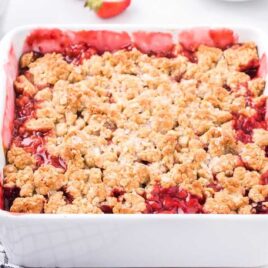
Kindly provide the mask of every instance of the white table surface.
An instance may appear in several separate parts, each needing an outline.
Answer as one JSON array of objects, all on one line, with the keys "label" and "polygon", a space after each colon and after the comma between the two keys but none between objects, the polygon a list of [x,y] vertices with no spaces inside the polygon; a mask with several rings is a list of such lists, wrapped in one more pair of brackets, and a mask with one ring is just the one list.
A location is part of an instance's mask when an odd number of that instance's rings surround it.
[{"label": "white table surface", "polygon": [[256,0],[238,3],[228,2],[217,0],[132,0],[132,5],[126,12],[115,18],[107,20],[102,20],[98,18],[91,12],[83,8],[83,0],[8,0],[9,4],[4,21],[3,30],[6,31],[20,25],[35,23],[41,24],[48,23],[124,23],[164,24],[165,23],[183,25],[187,24],[208,25],[213,24],[236,25],[255,26],[264,29],[268,32],[268,0]]},{"label": "white table surface", "polygon": [[268,33],[268,0],[257,0],[240,3],[225,2],[220,0],[132,0],[132,5],[125,13],[115,18],[107,20],[102,20],[98,18],[91,12],[83,8],[83,0],[8,0],[9,4],[6,11],[2,27],[3,33],[17,26],[28,24],[65,23],[83,23],[87,24],[94,23],[125,23],[134,24],[138,23],[147,24],[159,24],[196,25],[205,25],[218,24],[222,25],[251,26],[259,27]]}]

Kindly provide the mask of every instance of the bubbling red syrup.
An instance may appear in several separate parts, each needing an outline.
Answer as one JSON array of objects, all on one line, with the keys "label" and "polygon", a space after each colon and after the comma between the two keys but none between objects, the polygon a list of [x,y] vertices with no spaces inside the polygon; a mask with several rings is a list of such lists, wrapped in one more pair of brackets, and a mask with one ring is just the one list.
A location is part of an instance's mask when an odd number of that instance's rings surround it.
[{"label": "bubbling red syrup", "polygon": [[182,51],[179,53],[183,56],[187,58],[190,62],[194,63],[198,63],[198,58],[197,60],[196,52],[194,51],[189,50],[184,47],[183,46],[182,44]]},{"label": "bubbling red syrup", "polygon": [[61,168],[66,171],[66,163],[60,157],[52,156],[47,152],[44,146],[45,144],[46,137],[52,134],[48,131],[40,129],[39,131],[33,131],[33,132],[26,130],[24,125],[26,121],[30,119],[35,117],[35,111],[38,106],[38,102],[32,98],[28,96],[23,95],[19,95],[16,99],[16,114],[14,123],[13,138],[13,142],[16,146],[24,148],[28,152],[35,156],[36,162],[37,167],[38,167],[44,164],[51,164],[57,168]]},{"label": "bubbling red syrup", "polygon": [[[29,96],[26,95],[22,93],[17,95],[15,101],[15,117],[13,126],[13,132],[11,142],[16,146],[24,148],[25,151],[31,153],[35,157],[36,161],[36,166],[38,167],[44,164],[50,164],[56,167],[61,169],[66,170],[66,163],[60,157],[52,156],[46,151],[45,146],[46,136],[52,134],[48,131],[41,129],[37,131],[28,131],[25,127],[25,122],[30,119],[35,118],[36,114],[36,109],[38,108],[39,102]],[[20,188],[16,187],[4,187],[0,189],[0,191],[3,191],[4,203],[0,207],[4,207],[5,209],[9,210],[12,204],[18,196],[19,198]]]},{"label": "bubbling red syrup", "polygon": [[101,205],[100,208],[104,214],[113,214],[113,210],[111,206],[107,205]]},{"label": "bubbling red syrup", "polygon": [[191,194],[178,186],[176,186],[165,188],[159,185],[155,185],[150,195],[151,196],[146,197],[146,209],[145,213],[154,214],[189,214],[198,213],[196,214],[204,213],[202,203],[203,205],[203,200]]},{"label": "bubbling red syrup", "polygon": [[67,186],[68,185],[64,185],[61,189],[61,191],[62,191],[66,201],[68,204],[72,204],[72,203],[74,199],[74,198],[70,192],[68,191]]},{"label": "bubbling red syrup", "polygon": [[25,121],[35,116],[35,111],[37,103],[34,99],[24,95],[21,95],[17,97],[15,102],[16,106],[16,110],[15,111],[16,115],[14,125],[14,131],[13,135],[16,136],[20,133],[25,131],[24,125]]},{"label": "bubbling red syrup", "polygon": [[8,210],[9,210],[14,201],[18,196],[19,198],[20,188],[15,186],[16,187],[3,187],[4,203],[4,208]]},{"label": "bubbling red syrup", "polygon": [[250,205],[251,203],[252,209],[252,213],[257,214],[268,214],[268,207],[266,205],[268,201],[268,199],[267,197],[264,201],[258,202],[254,202],[251,198],[249,201]]},{"label": "bubbling red syrup", "polygon": [[251,79],[255,78],[256,76],[257,78],[257,74],[260,66],[260,62],[261,61],[253,59],[255,60],[251,60],[247,65],[243,66],[240,67],[240,71],[245,73],[250,76]]},{"label": "bubbling red syrup", "polygon": [[67,166],[63,159],[59,157],[50,155],[46,150],[44,147],[46,137],[50,135],[50,132],[40,132],[42,131],[29,132],[25,131],[24,133],[20,133],[20,135],[15,137],[14,138],[13,143],[20,147],[24,148],[25,151],[30,153],[35,156],[36,162],[36,166],[38,167],[42,165],[46,165],[48,164],[52,165],[57,168],[62,168],[60,169],[66,170]]},{"label": "bubbling red syrup", "polygon": [[125,194],[125,191],[123,189],[115,188],[114,188],[111,193],[111,196],[114,197],[118,198],[124,194]]},{"label": "bubbling red syrup", "polygon": [[[252,202],[254,201],[250,199],[249,201],[253,208],[253,213],[258,214],[268,214],[268,207],[263,203],[267,203],[268,202],[268,198],[267,197],[264,201],[255,203],[256,202]],[[260,182],[261,185],[268,185],[268,171],[267,171],[261,175]]]},{"label": "bubbling red syrup", "polygon": [[[26,121],[30,119],[35,117],[35,111],[38,106],[38,102],[32,98],[28,96],[22,95],[18,95],[16,99],[15,106],[15,116],[12,143],[13,144],[19,147],[21,147],[27,152],[31,153],[35,157],[36,161],[36,166],[38,167],[44,164],[49,164],[61,169],[66,170],[67,167],[65,161],[59,157],[52,156],[47,152],[44,146],[45,144],[46,136],[50,135],[50,131],[45,131],[41,129],[38,131],[34,131],[32,132],[27,130],[24,125]],[[9,210],[15,199],[19,196],[20,188],[16,187],[3,187],[4,205],[4,209]]]},{"label": "bubbling red syrup", "polygon": [[88,59],[93,55],[97,53],[97,50],[88,46],[86,43],[80,43],[78,44],[74,44],[67,47],[65,49],[63,53],[64,56],[66,61],[69,63],[73,63],[77,65],[82,64],[82,63],[84,59]]},{"label": "bubbling red syrup", "polygon": [[[254,207],[254,209],[257,215],[258,214],[268,214],[268,207],[263,204],[265,202],[258,202]],[[264,201],[267,202],[268,200]]]},{"label": "bubbling red syrup", "polygon": [[236,139],[244,143],[248,143],[252,142],[252,138],[253,130],[257,128],[267,129],[266,114],[266,98],[262,98],[255,106],[254,104],[252,108],[256,110],[256,112],[253,116],[249,117],[244,116],[246,115],[238,114],[234,114],[233,117],[233,127],[236,131]]}]

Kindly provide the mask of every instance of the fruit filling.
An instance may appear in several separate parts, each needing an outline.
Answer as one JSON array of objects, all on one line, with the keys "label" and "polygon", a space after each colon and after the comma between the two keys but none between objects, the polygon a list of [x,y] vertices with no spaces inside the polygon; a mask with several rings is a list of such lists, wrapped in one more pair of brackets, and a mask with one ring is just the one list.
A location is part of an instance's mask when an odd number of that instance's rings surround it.
[{"label": "fruit filling", "polygon": [[192,195],[188,192],[180,187],[176,186],[165,188],[159,185],[155,185],[152,191],[146,199],[146,213],[150,213],[157,214],[161,213],[166,214],[183,214],[203,213],[202,200],[199,198]]},{"label": "fruit filling", "polygon": [[265,87],[263,58],[259,57],[257,45],[251,41],[240,43],[235,34],[229,29],[212,30],[202,28],[180,32],[178,43],[170,33],[135,32],[132,36],[124,32],[94,31],[66,32],[58,30],[36,30],[26,39],[25,51],[19,61],[19,74],[14,82],[15,100],[15,116],[11,144],[7,152],[7,163],[4,169],[3,189],[5,209],[15,213],[97,213],[102,214],[135,213],[158,214],[268,214],[268,148],[267,101],[263,93]]}]

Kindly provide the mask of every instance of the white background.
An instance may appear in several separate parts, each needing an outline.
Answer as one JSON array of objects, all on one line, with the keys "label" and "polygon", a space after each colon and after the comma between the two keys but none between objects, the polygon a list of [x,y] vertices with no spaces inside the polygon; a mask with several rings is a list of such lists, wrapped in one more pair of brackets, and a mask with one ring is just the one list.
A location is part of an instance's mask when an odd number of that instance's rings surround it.
[{"label": "white background", "polygon": [[162,24],[166,23],[179,25],[192,24],[209,25],[214,24],[254,26],[265,29],[268,34],[268,0],[255,0],[237,3],[218,0],[132,0],[132,5],[126,12],[115,18],[107,20],[102,20],[98,18],[91,12],[83,8],[83,0],[6,0],[10,3],[5,13],[5,19],[3,29],[5,31],[9,30],[16,26],[33,23],[84,23],[88,24],[93,23],[129,23]]}]

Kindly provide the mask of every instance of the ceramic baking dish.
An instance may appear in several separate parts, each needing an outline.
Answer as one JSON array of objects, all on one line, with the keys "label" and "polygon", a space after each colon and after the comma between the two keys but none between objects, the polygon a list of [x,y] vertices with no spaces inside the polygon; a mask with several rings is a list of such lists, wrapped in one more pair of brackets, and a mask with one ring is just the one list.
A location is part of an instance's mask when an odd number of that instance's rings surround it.
[{"label": "ceramic baking dish", "polygon": [[[268,264],[268,216],[262,215],[142,215],[49,215],[42,214],[38,215],[23,214],[16,215],[0,210],[0,240],[4,246],[11,263],[27,266],[38,267],[176,267],[254,267]],[[5,163],[4,147],[7,146],[10,135],[9,128],[13,118],[14,101],[13,84],[17,69],[17,60],[22,52],[25,39],[33,30],[39,28],[35,26],[19,27],[7,34],[0,43],[0,87],[1,91],[0,100],[0,123],[3,135],[1,142],[0,155],[0,168],[2,169]],[[178,26],[153,27],[145,26],[85,25],[72,26],[52,25],[44,28],[56,28],[64,30],[101,30],[126,31],[130,33],[136,30],[170,32],[175,37],[184,27]],[[230,27],[239,37],[239,41],[255,41],[258,46],[260,55],[268,54],[268,39],[264,33],[256,29]],[[267,64],[264,55],[263,64]]]}]

